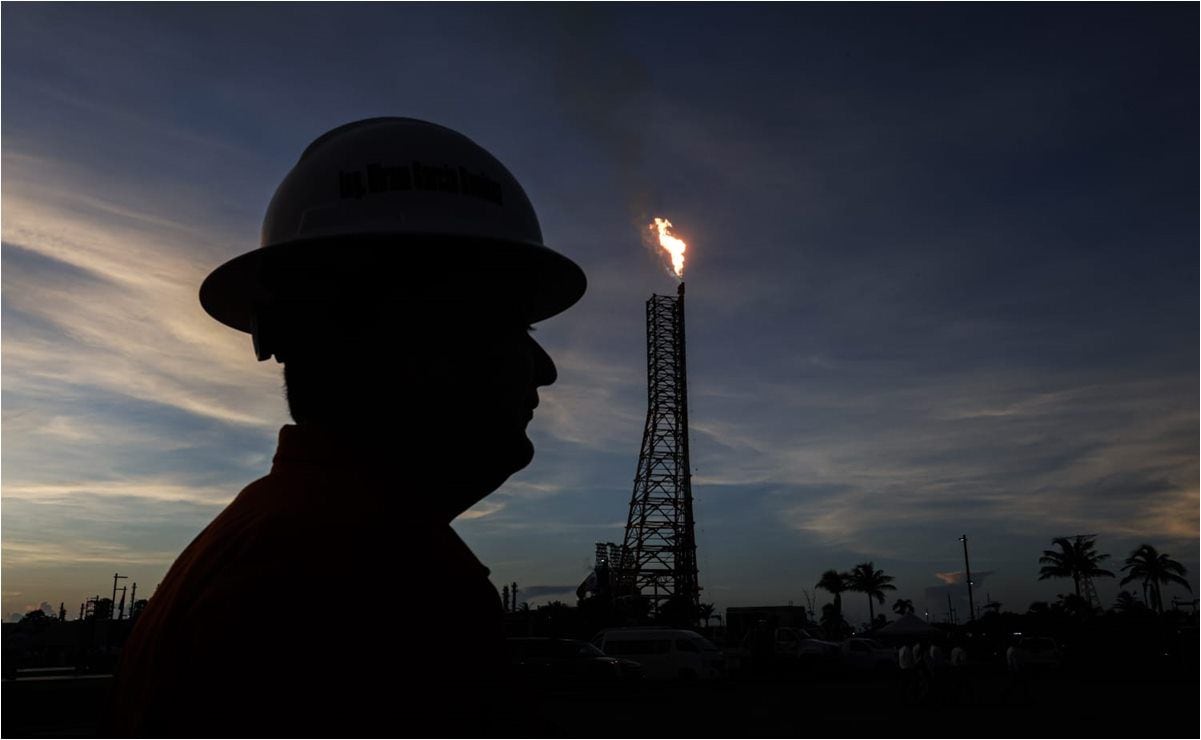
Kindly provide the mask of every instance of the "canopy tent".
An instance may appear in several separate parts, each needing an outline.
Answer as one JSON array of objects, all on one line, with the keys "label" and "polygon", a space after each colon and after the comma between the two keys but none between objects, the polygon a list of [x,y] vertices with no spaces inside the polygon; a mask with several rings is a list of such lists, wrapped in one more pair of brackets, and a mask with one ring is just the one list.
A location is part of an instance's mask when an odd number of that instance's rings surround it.
[{"label": "canopy tent", "polygon": [[874,632],[872,637],[895,637],[899,638],[918,637],[926,637],[939,634],[939,630],[913,614],[907,614],[900,617],[895,621]]}]

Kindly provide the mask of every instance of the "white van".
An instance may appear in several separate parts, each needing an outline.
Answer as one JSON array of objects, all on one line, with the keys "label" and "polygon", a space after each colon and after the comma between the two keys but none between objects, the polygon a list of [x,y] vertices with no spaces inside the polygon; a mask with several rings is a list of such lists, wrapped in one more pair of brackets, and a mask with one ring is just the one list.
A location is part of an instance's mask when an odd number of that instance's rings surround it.
[{"label": "white van", "polygon": [[724,658],[719,649],[705,638],[693,631],[667,628],[639,627],[602,630],[592,642],[607,655],[632,660],[642,664],[647,680],[665,680],[680,679],[687,680],[720,678],[724,670]]}]

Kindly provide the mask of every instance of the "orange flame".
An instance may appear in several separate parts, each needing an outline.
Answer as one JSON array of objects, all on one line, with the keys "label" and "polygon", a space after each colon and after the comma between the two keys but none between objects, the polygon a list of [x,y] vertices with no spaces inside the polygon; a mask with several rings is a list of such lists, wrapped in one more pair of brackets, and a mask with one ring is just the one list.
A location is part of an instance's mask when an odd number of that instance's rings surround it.
[{"label": "orange flame", "polygon": [[687,247],[686,243],[670,232],[672,225],[669,220],[656,217],[649,227],[652,232],[657,232],[659,245],[670,254],[673,269],[677,278],[683,279],[684,263],[684,254]]}]

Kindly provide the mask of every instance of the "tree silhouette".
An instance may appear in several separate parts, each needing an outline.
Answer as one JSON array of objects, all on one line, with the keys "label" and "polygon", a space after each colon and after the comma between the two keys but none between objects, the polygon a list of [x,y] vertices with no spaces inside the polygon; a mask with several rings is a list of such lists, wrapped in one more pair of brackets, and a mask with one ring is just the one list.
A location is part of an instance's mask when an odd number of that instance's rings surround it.
[{"label": "tree silhouette", "polygon": [[689,598],[681,594],[676,594],[658,605],[655,621],[660,624],[673,626],[688,627],[696,624],[696,620],[699,615],[696,610],[696,605],[691,602]]},{"label": "tree silhouette", "polygon": [[1141,580],[1145,593],[1149,590],[1153,607],[1162,615],[1163,607],[1161,586],[1174,583],[1182,586],[1191,593],[1191,587],[1183,577],[1187,570],[1182,564],[1172,559],[1165,553],[1160,553],[1151,545],[1143,544],[1130,554],[1121,569],[1129,572],[1120,582],[1121,586],[1135,580]]},{"label": "tree silhouette", "polygon": [[1069,615],[1075,618],[1082,618],[1092,613],[1093,608],[1089,601],[1080,595],[1068,593],[1070,594],[1059,594],[1057,600],[1052,606],[1052,611],[1057,611],[1061,613]]},{"label": "tree silhouette", "polygon": [[892,610],[899,615],[914,614],[914,607],[912,601],[908,599],[897,599],[892,606]]},{"label": "tree silhouette", "polygon": [[1043,565],[1040,569],[1039,581],[1051,578],[1073,578],[1076,596],[1081,598],[1081,582],[1083,578],[1114,577],[1114,573],[1099,567],[1099,563],[1108,558],[1108,554],[1096,553],[1092,535],[1079,535],[1072,538],[1059,537],[1051,541],[1061,550],[1044,550],[1038,562]]},{"label": "tree silhouette", "polygon": [[91,617],[94,621],[99,621],[111,619],[113,614],[113,603],[110,598],[105,597],[93,602],[93,607]]},{"label": "tree silhouette", "polygon": [[28,612],[23,615],[20,620],[20,624],[33,625],[43,625],[53,620],[41,609],[36,609]]},{"label": "tree silhouette", "polygon": [[841,593],[848,590],[848,574],[838,572],[834,570],[826,570],[822,575],[816,587],[827,591],[833,595],[833,611],[838,621],[841,620]]},{"label": "tree silhouette", "polygon": [[1147,606],[1138,600],[1132,592],[1123,590],[1117,595],[1113,609],[1117,612],[1125,614],[1131,613],[1135,613],[1146,610]]},{"label": "tree silhouette", "polygon": [[851,631],[839,612],[837,606],[831,603],[827,603],[821,607],[821,615],[819,623],[827,639],[834,640],[841,640]]},{"label": "tree silhouette", "polygon": [[707,629],[709,626],[709,621],[713,616],[715,612],[715,605],[712,603],[700,603],[698,609],[698,616],[704,620],[704,625]]},{"label": "tree silhouette", "polygon": [[870,623],[875,623],[873,599],[883,606],[885,600],[884,591],[895,591],[895,586],[891,585],[893,577],[885,574],[882,570],[876,570],[871,561],[856,565],[848,575],[847,582],[849,590],[866,594],[868,598]]}]

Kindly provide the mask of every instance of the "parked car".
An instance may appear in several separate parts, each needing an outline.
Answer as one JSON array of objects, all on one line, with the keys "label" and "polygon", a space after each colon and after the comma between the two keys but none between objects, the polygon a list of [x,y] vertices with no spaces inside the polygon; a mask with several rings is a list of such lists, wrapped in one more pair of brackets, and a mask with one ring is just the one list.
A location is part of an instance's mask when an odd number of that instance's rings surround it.
[{"label": "parked car", "polygon": [[1021,637],[1007,652],[1007,659],[1011,670],[1020,672],[1050,670],[1054,670],[1060,668],[1062,661],[1062,653],[1054,640],[1044,637],[1028,637]]},{"label": "parked car", "polygon": [[642,665],[647,679],[658,680],[680,679],[684,680],[715,679],[724,675],[724,657],[718,648],[705,638],[693,631],[667,628],[620,628],[601,631],[593,640],[594,645],[610,656],[636,661]]},{"label": "parked car", "polygon": [[804,629],[796,628],[778,628],[775,633],[776,651],[779,655],[798,658],[803,661],[811,659],[828,659],[838,654],[840,648],[837,643],[816,638]]},{"label": "parked car", "polygon": [[735,672],[750,671],[801,671],[808,673],[827,670],[836,664],[839,653],[838,644],[813,637],[806,629],[789,627],[774,628],[761,623],[745,634],[737,646],[729,647],[725,651],[729,668]]},{"label": "parked car", "polygon": [[511,662],[518,676],[527,680],[574,684],[618,684],[636,681],[643,677],[643,668],[638,662],[609,656],[593,645],[580,640],[549,638],[508,638],[508,644]]}]

